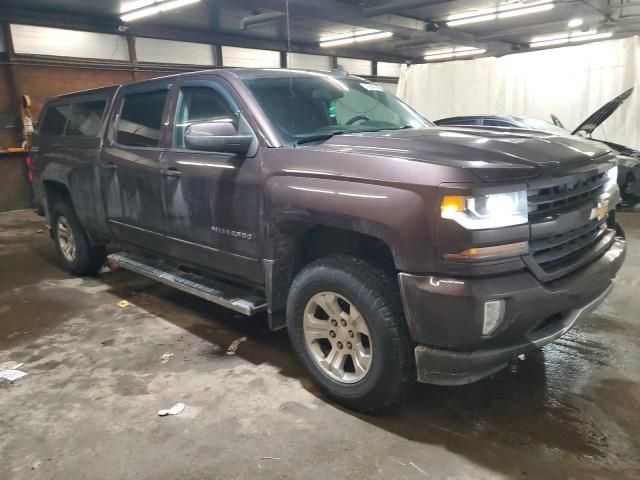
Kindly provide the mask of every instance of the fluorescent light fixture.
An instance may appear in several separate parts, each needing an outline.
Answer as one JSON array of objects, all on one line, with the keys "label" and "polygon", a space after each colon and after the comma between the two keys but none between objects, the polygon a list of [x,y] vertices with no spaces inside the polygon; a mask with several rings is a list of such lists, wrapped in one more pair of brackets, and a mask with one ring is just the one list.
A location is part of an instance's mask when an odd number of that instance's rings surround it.
[{"label": "fluorescent light fixture", "polygon": [[201,0],[166,0],[164,1],[157,1],[145,7],[139,8],[125,12],[122,12],[120,18],[123,22],[127,22],[154,15],[160,13],[196,3]]},{"label": "fluorescent light fixture", "polygon": [[574,43],[576,42],[589,41],[601,39],[609,38],[614,34],[611,32],[606,32],[602,33],[597,33],[590,35],[586,35],[574,36],[569,40]]},{"label": "fluorescent light fixture", "polygon": [[375,30],[363,30],[359,31],[322,37],[319,39],[319,47],[332,47],[355,43],[358,43],[388,38],[392,36],[394,32],[390,32]]},{"label": "fluorescent light fixture", "polygon": [[584,32],[580,31],[576,32],[573,32],[567,35],[568,37],[573,38],[588,36],[592,36],[598,33],[597,32],[596,30],[590,30]]},{"label": "fluorescent light fixture", "polygon": [[498,16],[495,14],[485,14],[487,15],[474,16],[466,18],[459,19],[457,20],[447,21],[447,26],[451,27],[456,26],[487,21],[495,20]]},{"label": "fluorescent light fixture", "polygon": [[534,42],[530,43],[530,47],[534,48],[539,47],[558,45],[565,44],[569,42],[569,38],[560,38],[558,39],[549,40]]},{"label": "fluorescent light fixture", "polygon": [[486,49],[482,49],[474,48],[475,49],[471,49],[463,51],[457,51],[454,53],[454,57],[461,57],[465,56],[478,55],[482,54],[486,52]]},{"label": "fluorescent light fixture", "polygon": [[359,43],[360,42],[366,42],[366,41],[382,39],[391,37],[394,34],[391,32],[381,32],[379,33],[372,34],[364,36],[356,37],[355,36],[355,41]]},{"label": "fluorescent light fixture", "polygon": [[485,53],[487,50],[473,47],[452,47],[452,48],[433,50],[425,52],[424,58],[428,61],[440,60],[444,59],[478,55]]},{"label": "fluorescent light fixture", "polygon": [[611,32],[605,32],[599,33],[595,30],[591,30],[586,32],[579,32],[556,34],[544,36],[533,37],[529,45],[532,48],[565,44],[597,40],[602,39],[609,38],[614,34]]},{"label": "fluorescent light fixture", "polygon": [[574,18],[569,21],[567,25],[570,28],[576,28],[580,26],[584,23],[582,18]]},{"label": "fluorescent light fixture", "polygon": [[528,14],[541,12],[550,10],[554,8],[554,4],[549,3],[549,4],[540,5],[527,8],[522,8],[510,10],[498,13],[498,18],[508,18]]},{"label": "fluorescent light fixture", "polygon": [[535,43],[539,42],[555,40],[560,39],[564,39],[568,38],[568,34],[566,33],[555,33],[557,34],[553,34],[540,36],[533,37],[531,40],[531,43]]},{"label": "fluorescent light fixture", "polygon": [[465,19],[478,16],[483,16],[495,13],[496,9],[494,8],[487,8],[481,9],[473,10],[456,14],[453,14],[447,17],[447,21],[452,21],[456,20]]},{"label": "fluorescent light fixture", "polygon": [[453,27],[467,24],[494,20],[547,11],[554,8],[553,0],[538,0],[525,3],[518,1],[506,3],[496,7],[487,8],[469,11],[451,15],[447,17],[447,26]]},{"label": "fluorescent light fixture", "polygon": [[360,36],[372,34],[380,32],[380,30],[367,29],[365,30],[359,30],[355,32],[349,32],[330,35],[324,36],[319,39],[320,42],[326,42],[330,41],[346,39],[350,39],[356,36]]}]

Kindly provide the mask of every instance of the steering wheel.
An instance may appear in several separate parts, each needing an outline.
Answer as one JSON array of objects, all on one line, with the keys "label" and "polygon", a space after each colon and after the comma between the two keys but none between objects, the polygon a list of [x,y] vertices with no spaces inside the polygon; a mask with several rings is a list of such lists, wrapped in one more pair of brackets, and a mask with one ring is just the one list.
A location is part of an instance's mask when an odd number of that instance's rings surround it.
[{"label": "steering wheel", "polygon": [[351,125],[356,122],[362,120],[366,121],[370,121],[371,120],[371,118],[364,114],[360,114],[353,117],[346,122],[345,125]]}]

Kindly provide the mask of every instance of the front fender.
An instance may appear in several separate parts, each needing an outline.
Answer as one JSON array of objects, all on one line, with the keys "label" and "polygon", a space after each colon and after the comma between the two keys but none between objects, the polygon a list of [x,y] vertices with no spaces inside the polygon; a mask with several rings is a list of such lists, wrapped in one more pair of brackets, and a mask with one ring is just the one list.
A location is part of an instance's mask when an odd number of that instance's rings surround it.
[{"label": "front fender", "polygon": [[268,205],[266,211],[271,213],[270,224],[276,225],[289,221],[294,221],[335,227],[376,237],[389,246],[397,269],[404,271],[421,272],[431,271],[432,259],[429,248],[433,243],[433,228],[427,217],[432,209],[429,205],[436,199],[419,192],[387,185],[328,179],[288,176],[274,176],[267,180],[265,187],[266,201]]}]

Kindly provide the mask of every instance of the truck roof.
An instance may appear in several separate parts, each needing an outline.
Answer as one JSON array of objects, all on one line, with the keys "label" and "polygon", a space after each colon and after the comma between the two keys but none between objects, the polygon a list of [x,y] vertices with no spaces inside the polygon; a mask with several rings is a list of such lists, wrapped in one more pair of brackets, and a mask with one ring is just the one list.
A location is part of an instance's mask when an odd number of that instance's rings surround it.
[{"label": "truck roof", "polygon": [[65,94],[51,98],[50,101],[62,99],[70,100],[77,96],[85,96],[91,94],[100,94],[113,95],[120,86],[129,85],[141,85],[159,80],[177,77],[185,77],[209,73],[214,74],[222,74],[229,73],[240,79],[259,78],[287,77],[293,74],[302,76],[323,74],[338,78],[349,76],[347,73],[341,70],[328,71],[297,69],[265,68],[238,68],[228,68],[210,69],[188,72],[184,72],[133,82],[120,84],[104,87],[79,91]]},{"label": "truck roof", "polygon": [[66,100],[72,100],[76,97],[80,97],[90,95],[98,95],[103,94],[107,96],[110,96],[114,94],[121,85],[113,85],[111,86],[103,87],[85,90],[73,92],[65,94],[50,98],[49,101]]}]

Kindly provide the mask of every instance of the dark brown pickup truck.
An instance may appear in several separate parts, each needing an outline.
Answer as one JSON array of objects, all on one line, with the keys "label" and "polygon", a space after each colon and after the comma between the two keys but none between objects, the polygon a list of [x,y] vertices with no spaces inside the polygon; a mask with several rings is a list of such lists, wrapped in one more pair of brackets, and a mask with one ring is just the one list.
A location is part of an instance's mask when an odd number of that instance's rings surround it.
[{"label": "dark brown pickup truck", "polygon": [[619,198],[614,155],[597,142],[539,132],[438,128],[377,85],[343,73],[284,70],[229,69],[192,73],[67,95],[49,101],[40,119],[33,154],[34,184],[43,206],[59,253],[72,274],[94,274],[105,261],[105,246],[112,241],[126,250],[109,256],[119,265],[250,316],[266,310],[271,329],[287,327],[294,350],[325,394],[352,408],[370,412],[389,406],[415,381],[451,385],[474,382],[504,367],[516,356],[556,340],[606,297],[625,254],[625,241],[614,215]]}]

